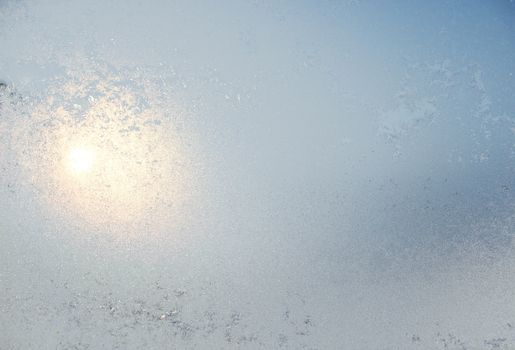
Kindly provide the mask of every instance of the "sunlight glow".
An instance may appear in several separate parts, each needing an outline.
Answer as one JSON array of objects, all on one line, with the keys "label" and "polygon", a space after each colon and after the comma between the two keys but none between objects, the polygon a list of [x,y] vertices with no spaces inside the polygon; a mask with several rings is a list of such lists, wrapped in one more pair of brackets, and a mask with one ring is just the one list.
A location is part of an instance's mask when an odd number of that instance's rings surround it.
[{"label": "sunlight glow", "polygon": [[[185,204],[197,196],[200,182],[190,175],[196,163],[196,153],[192,135],[184,131],[178,132],[174,120],[187,113],[174,99],[166,100],[161,95],[157,97],[142,90],[137,86],[125,87],[116,85],[118,78],[103,80],[101,85],[88,86],[89,82],[98,80],[94,74],[90,79],[78,80],[81,89],[90,90],[95,97],[89,98],[82,108],[80,119],[75,111],[65,108],[66,102],[76,98],[76,88],[65,85],[57,87],[51,99],[40,103],[32,115],[35,121],[48,119],[49,114],[55,117],[51,127],[43,128],[19,154],[25,176],[39,191],[44,210],[48,212],[49,217],[55,217],[64,222],[75,222],[79,220],[84,227],[117,233],[124,237],[130,234],[136,237],[142,229],[148,232],[150,227],[159,228],[166,222],[186,220],[181,214]],[[21,125],[19,134],[30,134],[30,125]],[[190,144],[185,147],[185,139]],[[36,165],[34,159],[41,160]],[[165,109],[161,103],[167,104]]]},{"label": "sunlight glow", "polygon": [[73,173],[78,174],[83,174],[87,173],[91,171],[95,161],[95,154],[92,150],[85,147],[77,147],[79,148],[74,148],[69,151],[68,158],[68,164],[69,168]]}]

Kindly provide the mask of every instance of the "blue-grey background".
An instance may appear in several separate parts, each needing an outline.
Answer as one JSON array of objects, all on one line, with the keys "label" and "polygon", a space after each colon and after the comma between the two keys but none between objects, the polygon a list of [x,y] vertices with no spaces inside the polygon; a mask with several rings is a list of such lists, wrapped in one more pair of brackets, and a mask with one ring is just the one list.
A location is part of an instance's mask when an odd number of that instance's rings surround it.
[{"label": "blue-grey background", "polygon": [[[512,239],[515,232],[515,4],[511,1],[118,1],[0,1],[0,79],[8,84],[0,95],[0,349],[508,349],[515,346],[515,249]],[[68,215],[45,208],[59,196],[47,182],[31,182],[35,174],[42,179],[55,157],[40,151],[52,142],[51,123],[60,123],[59,107],[81,119],[79,110],[104,93],[93,82],[104,82],[111,87],[131,90],[138,98],[134,108],[160,107],[163,128],[186,147],[188,171],[185,199],[171,211],[148,208],[134,227],[84,225],[79,215]],[[71,82],[88,91],[80,94],[65,87]]]}]

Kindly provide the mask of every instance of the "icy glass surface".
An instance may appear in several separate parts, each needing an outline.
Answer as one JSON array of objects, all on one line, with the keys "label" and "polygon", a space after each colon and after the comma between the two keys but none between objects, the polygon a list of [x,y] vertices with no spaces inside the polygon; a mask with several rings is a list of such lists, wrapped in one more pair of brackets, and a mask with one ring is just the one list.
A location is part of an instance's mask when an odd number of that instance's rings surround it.
[{"label": "icy glass surface", "polygon": [[0,349],[470,349],[515,349],[515,28],[515,4],[510,0],[484,1],[285,1],[0,0]]}]

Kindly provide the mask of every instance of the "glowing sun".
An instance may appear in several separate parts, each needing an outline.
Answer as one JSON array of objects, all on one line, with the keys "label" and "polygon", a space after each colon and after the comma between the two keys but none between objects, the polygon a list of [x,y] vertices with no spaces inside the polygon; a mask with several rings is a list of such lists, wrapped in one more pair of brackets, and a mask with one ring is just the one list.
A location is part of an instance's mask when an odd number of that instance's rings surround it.
[{"label": "glowing sun", "polygon": [[93,150],[86,147],[78,147],[70,150],[68,154],[67,161],[68,167],[73,173],[78,174],[83,174],[87,173],[91,171],[95,162],[95,153]]}]

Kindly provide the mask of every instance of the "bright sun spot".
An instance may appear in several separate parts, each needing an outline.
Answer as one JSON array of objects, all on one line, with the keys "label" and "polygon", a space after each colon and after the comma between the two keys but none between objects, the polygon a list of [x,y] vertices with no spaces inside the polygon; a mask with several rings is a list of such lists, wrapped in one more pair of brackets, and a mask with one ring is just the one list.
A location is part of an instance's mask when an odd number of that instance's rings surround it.
[{"label": "bright sun spot", "polygon": [[82,147],[78,148],[70,149],[68,156],[68,166],[74,173],[79,174],[83,174],[91,171],[95,160],[95,156],[94,152],[90,149]]}]

